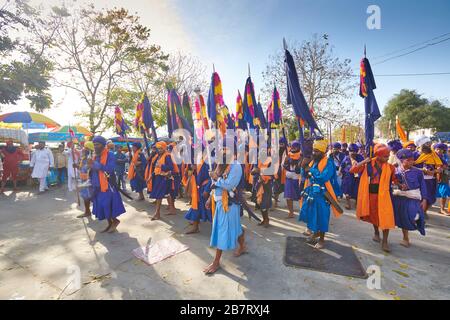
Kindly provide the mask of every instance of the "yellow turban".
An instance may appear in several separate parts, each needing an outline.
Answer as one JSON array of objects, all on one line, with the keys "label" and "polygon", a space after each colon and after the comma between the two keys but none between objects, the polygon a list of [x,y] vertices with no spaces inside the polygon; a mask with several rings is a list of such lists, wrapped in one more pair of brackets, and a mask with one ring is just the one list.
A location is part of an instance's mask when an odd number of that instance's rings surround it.
[{"label": "yellow turban", "polygon": [[88,141],[84,143],[84,148],[85,148],[91,151],[94,151],[94,143],[92,141]]},{"label": "yellow turban", "polygon": [[328,141],[326,140],[315,140],[313,145],[313,149],[315,149],[321,151],[322,153],[326,153],[328,146]]}]

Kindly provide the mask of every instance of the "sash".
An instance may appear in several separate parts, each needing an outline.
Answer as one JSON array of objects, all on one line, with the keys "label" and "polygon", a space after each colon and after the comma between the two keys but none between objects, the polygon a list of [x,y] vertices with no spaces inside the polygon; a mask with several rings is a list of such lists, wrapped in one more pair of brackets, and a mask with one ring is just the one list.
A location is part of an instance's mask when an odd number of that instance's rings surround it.
[{"label": "sash", "polygon": [[[378,207],[379,227],[383,230],[391,229],[395,227],[394,215],[390,192],[390,181],[392,173],[392,169],[390,165],[386,163],[384,163],[381,169],[381,173],[379,185],[378,200]],[[356,211],[358,219],[369,216],[370,214],[369,187],[369,178],[366,166],[360,178],[360,182],[358,190],[357,209]],[[372,167],[374,167],[376,161],[374,157],[371,162]]]},{"label": "sash", "polygon": [[[101,192],[106,192],[108,189],[108,180],[104,171],[100,170],[99,169],[98,173],[100,185]],[[101,163],[104,167],[105,166],[107,161],[108,155],[108,149],[106,148],[104,148],[100,157],[100,165]],[[97,160],[98,156],[96,155],[94,159],[95,160]]]},{"label": "sash", "polygon": [[136,164],[139,159],[140,153],[141,153],[141,149],[138,149],[133,155],[131,163],[129,169],[128,175],[128,179],[131,180],[135,178],[136,174]]}]

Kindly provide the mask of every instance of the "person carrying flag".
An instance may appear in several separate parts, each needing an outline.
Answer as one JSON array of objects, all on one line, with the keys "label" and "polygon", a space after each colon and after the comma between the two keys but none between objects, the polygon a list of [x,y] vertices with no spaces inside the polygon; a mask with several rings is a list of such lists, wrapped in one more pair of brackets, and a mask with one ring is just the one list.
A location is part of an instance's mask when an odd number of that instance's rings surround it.
[{"label": "person carrying flag", "polygon": [[[349,171],[354,174],[360,174],[360,181],[358,190],[357,207],[356,211],[358,219],[372,224],[374,229],[374,234],[373,241],[382,243],[382,250],[386,252],[391,252],[388,243],[389,230],[395,228],[395,224],[393,207],[391,193],[391,184],[396,181],[395,174],[395,167],[388,163],[390,152],[389,148],[383,144],[376,144],[374,147],[374,159],[368,158],[354,165]],[[383,240],[380,239],[380,228],[383,233]]]},{"label": "person carrying flag", "polygon": [[143,201],[144,199],[143,191],[145,187],[145,181],[144,177],[146,160],[144,155],[142,151],[142,144],[138,142],[134,142],[132,145],[133,154],[128,173],[128,177],[132,191],[139,193],[138,201]]},{"label": "person carrying flag", "polygon": [[284,191],[284,197],[286,200],[289,212],[287,219],[288,218],[293,218],[294,216],[293,201],[299,201],[301,196],[300,184],[301,174],[301,163],[302,159],[300,150],[301,146],[299,141],[292,142],[291,147],[283,164],[283,168],[285,169],[286,173],[286,177]]},{"label": "person carrying flag", "polygon": [[[327,140],[316,140],[313,145],[312,162],[303,168],[302,173],[305,178],[305,183],[300,206],[300,212],[298,220],[306,223],[309,235],[307,242],[315,245],[315,249],[323,249],[325,245],[325,234],[329,231],[330,209],[330,205],[326,198],[325,193],[328,193],[336,203],[337,199],[330,181],[336,173],[335,167],[331,158],[326,156],[328,144]],[[333,212],[337,218],[340,214],[333,207]],[[319,241],[315,243],[318,237]]]},{"label": "person carrying flag", "polygon": [[93,205],[93,214],[100,220],[107,220],[108,224],[102,233],[106,232],[111,233],[116,231],[120,221],[116,218],[126,212],[124,205],[116,184],[114,171],[115,165],[115,155],[106,148],[106,139],[101,136],[95,136],[92,140],[94,144],[95,154],[94,159],[89,160],[89,166],[91,174],[90,176],[94,194],[92,199]]},{"label": "person carrying flag", "polygon": [[[152,221],[160,219],[160,212],[162,199],[168,196],[168,200],[170,204],[172,201],[170,193],[172,186],[172,180],[170,179],[173,173],[173,163],[170,155],[167,151],[167,144],[161,140],[155,144],[157,152],[155,156],[151,158],[151,162],[146,171],[145,176],[147,183],[147,188],[150,198],[156,199],[156,209],[154,214],[151,219]],[[174,212],[170,212],[170,214],[175,214]]]}]

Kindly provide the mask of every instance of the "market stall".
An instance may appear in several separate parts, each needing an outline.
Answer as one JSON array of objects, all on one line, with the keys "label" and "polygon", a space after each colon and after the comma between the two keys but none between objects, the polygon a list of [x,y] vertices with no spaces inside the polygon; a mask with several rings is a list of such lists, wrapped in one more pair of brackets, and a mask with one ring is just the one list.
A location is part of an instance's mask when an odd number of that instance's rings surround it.
[{"label": "market stall", "polygon": [[19,172],[17,177],[17,181],[24,183],[29,184],[31,179],[30,177],[31,173],[29,165],[30,163],[30,156],[29,143],[28,138],[26,132],[20,129],[14,129],[0,128],[0,150],[6,146],[6,141],[12,140],[15,146],[21,149],[25,157],[19,165]]}]

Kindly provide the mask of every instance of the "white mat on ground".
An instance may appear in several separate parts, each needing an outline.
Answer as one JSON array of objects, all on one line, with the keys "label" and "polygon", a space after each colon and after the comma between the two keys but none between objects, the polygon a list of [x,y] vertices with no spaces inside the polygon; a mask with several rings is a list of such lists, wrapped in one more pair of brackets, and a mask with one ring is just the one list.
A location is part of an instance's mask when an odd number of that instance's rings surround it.
[{"label": "white mat on ground", "polygon": [[168,238],[158,241],[147,246],[140,247],[133,250],[133,255],[137,258],[145,262],[146,264],[151,265],[157,263],[175,255],[185,251],[189,249],[189,247],[172,238]]}]

